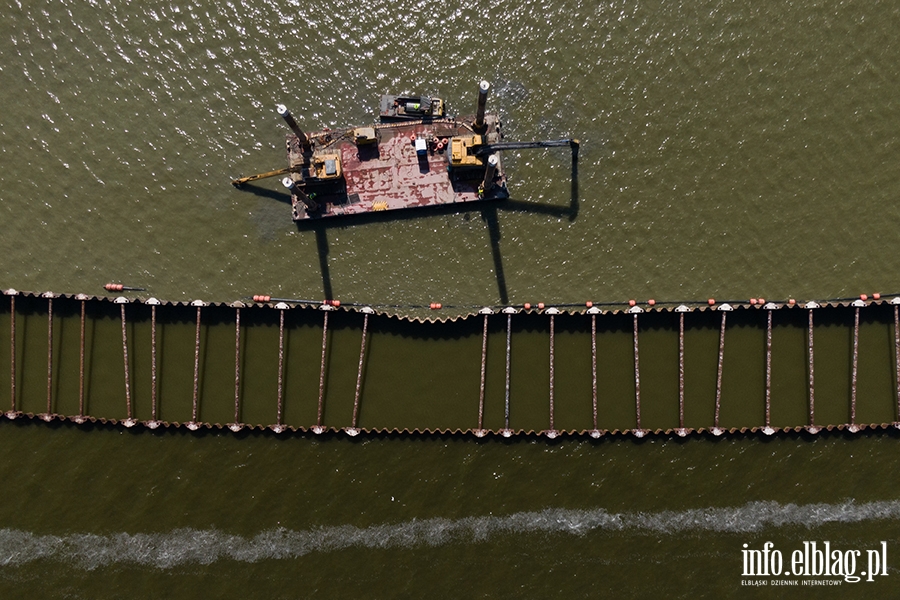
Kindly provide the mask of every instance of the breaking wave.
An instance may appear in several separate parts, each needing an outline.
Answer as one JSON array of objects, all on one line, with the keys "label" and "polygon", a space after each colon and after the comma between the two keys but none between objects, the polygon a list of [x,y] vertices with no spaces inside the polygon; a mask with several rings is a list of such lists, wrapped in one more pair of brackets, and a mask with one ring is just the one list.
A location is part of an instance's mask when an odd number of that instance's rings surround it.
[{"label": "breaking wave", "polygon": [[776,502],[751,502],[740,507],[694,509],[679,511],[611,513],[603,509],[584,510],[548,509],[537,512],[521,512],[506,516],[468,517],[454,520],[437,518],[361,528],[345,525],[294,531],[283,528],[268,530],[248,538],[215,530],[177,529],[167,533],[96,535],[92,534],[40,535],[13,529],[0,529],[0,566],[15,566],[41,559],[73,562],[88,570],[114,563],[130,563],[166,569],[184,564],[208,564],[221,559],[249,562],[296,558],[315,552],[327,552],[354,547],[380,549],[443,545],[453,542],[484,542],[499,534],[545,533],[582,535],[592,531],[633,531],[637,533],[675,534],[687,531],[708,531],[728,533],[754,532],[767,528],[790,526],[816,527],[828,523],[852,523],[874,520],[900,519],[900,500],[858,504],[850,501],[842,504],[783,505]]}]

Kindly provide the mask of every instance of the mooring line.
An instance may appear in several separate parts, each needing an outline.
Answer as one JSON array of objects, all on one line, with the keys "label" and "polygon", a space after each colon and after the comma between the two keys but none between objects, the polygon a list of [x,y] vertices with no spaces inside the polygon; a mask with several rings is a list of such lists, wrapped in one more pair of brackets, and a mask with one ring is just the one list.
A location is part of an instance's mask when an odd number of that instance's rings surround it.
[{"label": "mooring line", "polygon": [[321,428],[323,424],[323,419],[325,378],[326,356],[327,342],[328,320],[329,311],[324,311],[323,326],[322,348],[320,372],[319,389],[317,416],[317,427]]},{"label": "mooring line", "polygon": [[235,369],[234,420],[232,426],[233,430],[239,428],[240,420],[239,421],[240,413],[240,306],[235,307]]},{"label": "mooring line", "polygon": [[369,314],[364,312],[364,317],[361,336],[360,356],[359,359],[353,411],[351,427],[357,428],[361,390],[364,363],[366,347],[367,329]]},{"label": "mooring line", "polygon": [[511,343],[511,325],[512,313],[508,313],[507,318],[506,358],[505,400],[505,422],[504,429],[508,431],[509,429],[510,417],[510,391]]},{"label": "mooring line", "polygon": [[279,335],[278,358],[277,397],[277,406],[276,425],[280,426],[282,424],[283,404],[283,383],[284,361],[284,327],[285,311],[286,305],[279,307]]},{"label": "mooring line", "polygon": [[126,319],[125,302],[120,302],[121,324],[122,335],[123,355],[125,390],[127,414],[127,418],[129,421],[133,418],[130,385],[129,364],[127,338]]},{"label": "mooring line", "polygon": [[860,309],[857,305],[854,310],[854,325],[853,336],[852,359],[851,384],[851,400],[850,423],[851,427],[855,426],[856,422],[856,409],[857,387],[858,365],[858,351],[859,321]]},{"label": "mooring line", "polygon": [[640,384],[639,354],[638,331],[638,313],[633,314],[633,336],[634,358],[635,397],[636,419],[637,431],[642,431],[641,422]]},{"label": "mooring line", "polygon": [[596,314],[591,314],[591,338],[592,360],[592,404],[593,426],[593,431],[598,431],[598,387],[597,364],[596,322]]},{"label": "mooring line", "polygon": [[679,312],[679,429],[684,429],[684,385],[685,381],[684,354],[684,312]]},{"label": "mooring line", "polygon": [[726,318],[727,312],[723,310],[721,319],[718,354],[717,373],[714,422],[714,426],[717,431],[719,430],[719,423],[721,399],[722,381],[724,350],[726,322]]},{"label": "mooring line", "polygon": [[48,340],[47,395],[47,401],[46,418],[49,419],[52,414],[52,377],[53,355],[53,295],[49,293],[46,296],[48,300]]},{"label": "mooring line", "polygon": [[765,427],[770,429],[771,393],[771,383],[772,379],[771,375],[772,363],[772,325],[773,315],[772,310],[770,307],[767,311],[766,355],[766,370],[765,393]]}]

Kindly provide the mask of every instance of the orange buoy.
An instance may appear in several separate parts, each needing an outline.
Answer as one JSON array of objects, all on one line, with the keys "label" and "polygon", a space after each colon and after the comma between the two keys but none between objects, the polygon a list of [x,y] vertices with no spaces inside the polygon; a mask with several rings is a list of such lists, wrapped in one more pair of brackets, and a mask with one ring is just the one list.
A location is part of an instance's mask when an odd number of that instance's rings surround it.
[{"label": "orange buoy", "polygon": [[875,300],[879,300],[881,296],[880,293],[876,292],[877,293],[873,293],[872,298]]},{"label": "orange buoy", "polygon": [[714,298],[709,298],[708,300],[708,304],[711,306],[715,305],[716,302]]},{"label": "orange buoy", "polygon": [[543,302],[539,302],[538,304],[538,308],[542,310],[544,307],[545,306]]},{"label": "orange buoy", "polygon": [[634,307],[636,305],[636,301],[634,299],[630,299],[628,302],[628,304],[630,307]]},{"label": "orange buoy", "polygon": [[526,310],[530,310],[531,308],[531,304],[526,302],[524,305],[524,309]]},{"label": "orange buoy", "polygon": [[750,302],[751,305],[756,305],[757,303],[757,299],[755,298],[750,298],[749,302]]},{"label": "orange buoy", "polygon": [[759,298],[758,301],[759,304],[765,304],[765,298]]},{"label": "orange buoy", "polygon": [[104,287],[107,291],[122,291],[124,286],[122,285],[124,284],[107,283]]},{"label": "orange buoy", "polygon": [[860,297],[861,300],[866,301],[868,298],[869,297],[865,294],[861,294]]},{"label": "orange buoy", "polygon": [[656,302],[654,299],[649,299],[647,303],[648,303],[649,306],[655,306]]},{"label": "orange buoy", "polygon": [[794,300],[796,299],[790,298],[788,302],[791,306],[795,305],[796,301]]},{"label": "orange buoy", "polygon": [[271,296],[267,295],[255,295],[253,296],[253,300],[254,302],[263,303],[267,303],[271,300]]},{"label": "orange buoy", "polygon": [[593,305],[592,301],[586,301],[585,305],[586,305],[587,308],[591,308]]},{"label": "orange buoy", "polygon": [[442,304],[440,303],[430,303],[430,309],[433,310],[441,309],[442,308]]}]

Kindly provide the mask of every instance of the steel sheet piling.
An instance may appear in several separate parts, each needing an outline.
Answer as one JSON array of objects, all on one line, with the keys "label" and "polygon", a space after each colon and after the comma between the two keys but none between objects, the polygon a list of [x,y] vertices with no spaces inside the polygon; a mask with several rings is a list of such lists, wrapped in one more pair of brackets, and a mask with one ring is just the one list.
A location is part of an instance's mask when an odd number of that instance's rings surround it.
[{"label": "steel sheet piling", "polygon": [[[64,391],[59,387],[66,378],[61,379],[54,374],[54,368],[58,371],[65,367],[66,353],[60,355],[62,362],[54,357],[54,344],[61,344],[60,334],[68,327],[65,323],[79,319],[80,332],[78,358],[78,415],[72,417],[73,422],[80,423],[94,419],[85,415],[86,409],[90,412],[86,395],[89,390],[86,386],[89,373],[85,367],[95,342],[87,327],[87,317],[101,319],[104,311],[95,314],[87,309],[88,301],[96,302],[85,295],[61,296],[47,292],[39,295],[29,294],[29,298],[39,306],[47,303],[47,409],[36,415],[29,413],[28,417],[49,421],[59,416],[52,411]],[[150,429],[165,423],[156,422],[158,406],[157,306],[161,303],[152,298],[144,302],[150,306],[150,348],[129,349],[128,330],[128,319],[138,318],[137,313],[127,316],[128,299],[120,297],[113,302],[120,305],[123,371],[127,420],[115,415],[96,415],[100,421],[121,419],[118,423],[128,428],[136,424],[135,413],[137,408],[133,400],[129,353],[139,353],[134,357],[137,361],[149,349],[150,353],[151,405],[151,420],[144,423]],[[825,308],[828,315],[837,314],[845,325],[840,329],[845,332],[850,328],[847,319],[849,310],[853,310],[851,371],[850,376],[849,420],[839,427],[854,433],[868,427],[869,423],[857,423],[857,401],[860,384],[865,388],[871,373],[864,368],[860,381],[860,321],[863,310],[870,310],[864,296],[849,304],[830,305]],[[775,434],[771,416],[773,408],[777,413],[778,407],[773,402],[773,370],[774,311],[781,308],[781,304],[769,303],[764,306],[760,303],[752,303],[755,307],[766,310],[765,326],[765,379],[764,383],[765,403],[765,423],[763,427],[751,429],[769,435]],[[686,313],[693,311],[682,304],[673,310],[678,313],[677,327],[673,321],[668,325],[670,333],[678,335],[678,428],[672,431],[682,437],[693,431],[685,428],[685,393],[691,390],[686,388],[685,373],[686,354],[685,343]],[[288,428],[285,422],[286,364],[289,342],[286,338],[286,311],[294,309],[287,304],[279,304],[273,307],[279,309],[277,392],[277,424],[267,426],[277,432],[283,431]],[[643,429],[639,340],[640,326],[640,315],[645,311],[633,303],[625,313],[632,315],[633,327],[634,395],[635,427],[630,431],[637,437],[645,436],[651,431]],[[338,310],[336,306],[323,303],[319,308],[323,311],[322,356],[320,368],[318,406],[316,423],[312,430],[318,433],[324,432],[324,400],[327,373],[346,373],[346,368],[328,364],[329,345],[328,340],[329,314],[330,310]],[[815,309],[821,307],[814,302],[808,302],[801,307],[807,311],[808,422],[806,430],[814,434],[822,429],[816,423],[815,407],[814,342]],[[351,423],[343,430],[349,435],[357,435],[364,430],[357,429],[360,421],[361,397],[365,364],[367,357],[368,323],[370,315],[376,312],[369,306],[360,309],[363,314],[358,365]],[[542,304],[537,309],[548,316],[549,350],[548,354],[549,366],[549,428],[539,432],[550,439],[559,435],[555,428],[555,315],[562,314],[556,306],[545,309]],[[893,307],[893,339],[894,365],[888,367],[893,373],[888,380],[893,379],[896,389],[887,392],[888,407],[894,406],[897,412],[895,421],[889,426],[900,428],[900,293],[890,303]],[[722,312],[719,327],[719,334],[714,425],[708,430],[716,436],[725,433],[720,420],[724,366],[724,348],[727,325],[727,312],[733,310],[728,304],[718,304],[707,310]],[[196,308],[192,418],[190,422],[182,424],[193,430],[210,424],[200,422],[199,407],[199,383],[201,366],[205,373],[217,373],[200,364],[200,353],[202,318],[202,307],[207,304],[197,301],[190,304]],[[592,406],[593,430],[583,432],[599,438],[603,433],[598,429],[599,393],[597,331],[597,315],[604,312],[589,305],[587,313],[592,318],[590,323]],[[22,368],[21,360],[17,366],[16,337],[17,315],[16,298],[18,291],[6,290],[4,294],[10,296],[10,371],[11,375],[9,412],[4,413],[7,418],[14,418],[21,415],[17,411],[17,368]],[[506,361],[503,429],[497,428],[494,432],[510,438],[514,433],[510,426],[511,402],[511,353],[512,319],[522,308],[506,307],[500,311],[507,316],[506,331]],[[479,438],[490,432],[483,429],[486,389],[486,371],[488,336],[490,316],[496,309],[486,307],[478,311],[483,320],[482,335],[480,382],[477,430],[468,430]],[[230,305],[235,308],[235,371],[234,422],[228,424],[229,429],[235,432],[246,426],[240,423],[241,399],[241,309],[246,306],[237,302]],[[63,319],[62,329],[57,328],[54,319],[54,311],[60,313],[60,304],[64,308],[75,302],[79,302],[80,316],[60,317],[58,313],[56,321]],[[101,375],[95,374],[92,379],[95,385],[116,385],[116,375],[117,371],[113,370],[110,381],[96,379]],[[36,365],[37,373],[29,366],[27,374],[29,381],[36,374],[40,383],[43,367],[40,359]],[[794,319],[790,319],[794,333],[802,333],[803,323],[793,323]],[[736,397],[738,401],[746,400],[752,403],[752,398],[746,399],[747,394],[739,390]],[[754,319],[754,329],[760,333],[764,322]],[[528,390],[529,395],[540,394],[540,390]],[[746,346],[731,349],[737,351],[746,350]],[[754,423],[750,423],[738,423],[748,428]],[[109,300],[97,299],[96,303],[103,303]],[[530,306],[525,304],[525,310],[530,310]],[[861,360],[867,360],[864,352]],[[39,337],[45,334],[37,331]],[[460,427],[455,423],[450,424],[455,427]],[[267,309],[259,307],[260,312]],[[62,312],[68,315],[68,309]],[[793,424],[802,426],[802,422]],[[882,423],[882,428],[889,425]]]}]

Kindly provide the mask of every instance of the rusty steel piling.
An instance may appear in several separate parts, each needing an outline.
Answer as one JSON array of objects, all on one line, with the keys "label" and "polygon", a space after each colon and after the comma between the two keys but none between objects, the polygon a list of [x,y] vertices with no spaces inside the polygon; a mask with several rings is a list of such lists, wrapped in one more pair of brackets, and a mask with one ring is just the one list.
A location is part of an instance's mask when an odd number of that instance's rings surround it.
[{"label": "rusty steel piling", "polygon": [[[751,299],[749,305],[740,304],[741,312],[747,312],[754,309],[760,309],[766,312],[765,319],[752,318],[752,326],[757,344],[737,344],[740,340],[735,338],[732,344],[736,359],[740,359],[743,351],[752,361],[753,348],[759,349],[760,338],[764,336],[765,340],[765,375],[757,372],[756,377],[765,377],[764,382],[756,382],[764,386],[764,424],[757,420],[754,426],[752,417],[749,423],[740,422],[732,425],[729,410],[726,406],[726,417],[722,421],[721,416],[723,385],[730,383],[724,380],[724,361],[725,339],[729,321],[727,313],[736,310],[727,304],[710,302],[710,306],[701,308],[695,307],[691,308],[683,304],[671,310],[677,314],[677,320],[667,320],[664,328],[672,335],[677,335],[678,353],[678,411],[677,422],[673,412],[669,424],[663,423],[660,429],[655,430],[658,434],[664,431],[669,435],[686,436],[698,430],[686,428],[686,413],[686,404],[687,396],[693,388],[687,386],[690,382],[686,380],[686,372],[690,367],[690,360],[686,356],[686,338],[692,338],[693,333],[686,328],[693,328],[693,320],[689,319],[684,314],[699,310],[707,313],[714,321],[709,323],[707,317],[701,320],[704,329],[703,338],[708,333],[715,335],[714,331],[718,325],[718,352],[716,370],[716,381],[715,414],[713,419],[699,431],[706,431],[714,435],[721,435],[728,432],[735,433],[738,429],[742,431],[748,430],[763,435],[773,435],[777,432],[792,430],[797,431],[805,427],[806,431],[813,433],[820,432],[824,426],[830,430],[836,428],[850,432],[857,432],[871,427],[880,428],[900,428],[900,294],[889,295],[888,301],[877,302],[882,299],[876,294],[871,306],[864,295],[855,300],[845,299],[840,303],[830,303],[824,307],[824,312],[817,317],[814,313],[816,309],[823,308],[818,304],[811,301],[799,305],[793,300],[766,303],[757,299]],[[130,300],[124,297],[103,299],[90,297],[86,295],[58,295],[49,293],[25,294],[28,303],[24,304],[17,298],[20,293],[13,290],[7,290],[3,293],[10,297],[8,308],[10,312],[10,373],[11,377],[10,386],[10,400],[7,411],[0,415],[10,419],[24,416],[30,419],[42,421],[50,421],[63,417],[53,411],[63,408],[60,404],[63,398],[68,398],[75,395],[75,385],[77,385],[78,402],[77,413],[73,409],[67,419],[76,423],[83,423],[89,421],[95,421],[105,423],[109,422],[124,427],[130,427],[138,423],[136,416],[142,414],[138,405],[141,397],[140,389],[131,389],[136,386],[140,387],[139,376],[141,372],[138,366],[143,365],[148,367],[150,382],[149,390],[150,400],[147,412],[149,420],[141,422],[149,429],[165,426],[187,427],[192,430],[220,426],[216,424],[202,422],[203,415],[200,415],[200,378],[217,376],[221,375],[220,369],[214,368],[208,359],[204,366],[200,353],[201,349],[206,351],[205,343],[202,339],[201,333],[212,332],[213,322],[209,321],[212,313],[204,315],[207,304],[199,301],[192,302],[188,305],[196,309],[196,318],[195,327],[193,396],[191,418],[189,423],[183,403],[186,399],[182,398],[182,421],[171,423],[157,420],[160,415],[158,411],[160,402],[164,401],[164,389],[159,386],[160,379],[158,370],[163,364],[158,360],[162,355],[163,346],[157,346],[162,342],[164,329],[157,330],[158,325],[157,318],[168,314],[167,310],[174,305],[163,305],[153,297],[148,300]],[[474,436],[483,437],[491,433],[497,434],[503,437],[510,437],[521,434],[526,435],[537,435],[554,438],[567,432],[556,428],[556,400],[555,385],[557,381],[556,372],[556,316],[569,313],[561,312],[560,306],[545,308],[543,304],[532,307],[529,303],[522,306],[490,307],[478,308],[472,318],[482,320],[482,334],[479,393],[478,402],[478,417],[477,428],[465,429],[465,417],[462,424],[458,423],[458,419],[451,420],[450,426],[458,429],[449,430],[422,428],[422,423],[413,423],[411,427],[418,427],[410,432],[451,434],[464,432]],[[278,308],[278,355],[277,378],[277,405],[276,420],[267,422],[275,424],[262,425],[262,423],[244,424],[240,422],[243,405],[241,386],[243,381],[242,370],[242,360],[244,353],[241,345],[243,341],[247,348],[247,356],[253,355],[257,342],[254,334],[242,341],[242,337],[248,337],[241,332],[241,316],[245,317],[244,327],[247,328],[245,304],[237,302],[227,305],[235,309],[234,318],[235,335],[234,376],[234,421],[224,426],[236,432],[247,427],[272,429],[277,433],[296,428],[304,431],[313,424],[311,430],[317,433],[322,433],[329,429],[324,426],[324,406],[326,391],[326,385],[333,374],[338,376],[342,373],[349,375],[348,370],[352,372],[352,361],[349,365],[343,360],[338,363],[332,361],[329,365],[329,358],[335,351],[340,349],[340,345],[332,350],[329,340],[329,324],[331,320],[329,312],[333,310],[341,310],[336,302],[329,301],[313,308],[296,307],[289,303],[280,304],[270,303],[268,307],[260,306],[253,308],[254,311],[264,312],[270,316],[262,320],[271,334],[274,315],[270,308]],[[297,423],[292,422],[290,416],[286,414],[286,395],[291,390],[287,386],[291,366],[287,363],[290,359],[290,332],[291,317],[286,311],[295,310],[311,310],[318,309],[323,311],[322,332],[322,354],[320,368],[318,402],[316,420],[314,424],[309,422],[312,418],[303,426]],[[526,401],[529,398],[538,402],[537,411],[528,411],[530,415],[523,413],[517,421],[519,428],[515,430],[511,429],[511,383],[512,373],[511,366],[512,322],[514,315],[520,314],[523,310],[531,314],[527,319],[530,324],[536,317],[539,324],[543,314],[548,316],[548,353],[547,357],[549,370],[548,404],[544,410],[548,410],[549,418],[547,422],[541,419],[540,399],[541,389],[528,388],[526,372],[523,382]],[[806,367],[808,371],[808,423],[804,426],[801,412],[799,421],[783,426],[778,420],[772,418],[773,411],[778,418],[779,408],[784,399],[779,396],[779,387],[774,380],[774,371],[778,370],[780,363],[775,363],[775,359],[786,358],[794,352],[787,347],[781,352],[787,356],[774,356],[774,331],[775,311],[790,306],[802,310],[806,310],[806,318],[800,315],[801,321],[797,322],[793,317],[788,318],[788,322],[783,323],[779,319],[779,329],[790,329],[790,337],[797,333],[802,334],[805,326],[806,332]],[[844,419],[836,419],[828,425],[818,424],[815,412],[815,361],[814,338],[815,327],[817,319],[821,321],[823,314],[828,322],[837,317],[835,322],[840,323],[841,336],[850,335],[850,348],[844,347],[825,348],[826,353],[822,355],[820,350],[820,363],[823,355],[827,358],[837,356],[838,360],[842,351],[851,350],[851,357],[843,355],[844,359],[850,358],[848,389],[849,398],[837,399],[839,405],[843,402],[848,402],[850,406],[844,405],[849,414],[845,413]],[[93,416],[87,414],[95,410],[92,406],[92,389],[101,387],[117,389],[121,390],[122,380],[117,380],[118,370],[114,368],[110,373],[105,369],[92,368],[92,358],[95,354],[97,348],[104,348],[108,341],[94,334],[90,328],[93,323],[104,319],[110,307],[95,311],[87,306],[104,305],[109,306],[110,301],[119,305],[118,315],[120,319],[122,342],[122,354],[123,374],[125,389],[125,405],[126,411],[116,411],[113,406],[112,414],[100,414]],[[506,315],[506,341],[503,421],[502,426],[498,420],[493,429],[483,429],[486,425],[490,428],[490,415],[485,416],[486,388],[486,371],[489,333],[491,325],[491,315],[499,313]],[[632,318],[632,344],[634,367],[634,412],[635,420],[632,425],[627,424],[623,429],[611,431],[613,435],[626,433],[638,437],[647,437],[653,430],[645,429],[643,419],[644,408],[653,409],[655,405],[656,399],[649,396],[642,397],[641,382],[640,329],[642,321],[647,326],[650,322],[645,320],[653,315],[648,314],[646,318],[640,316],[648,310],[647,306],[639,305],[632,300],[627,307],[616,308],[609,310],[610,314],[619,315],[611,322],[620,324],[616,327],[621,327],[621,322],[617,319]],[[584,365],[582,383],[586,383],[586,378],[590,377],[591,393],[591,421],[587,420],[587,413],[583,414],[581,429],[577,434],[598,438],[610,432],[599,429],[605,424],[599,421],[599,392],[600,386],[599,377],[604,366],[600,364],[597,331],[598,324],[597,315],[606,314],[606,310],[596,309],[590,301],[587,305],[588,310],[579,314],[590,315],[590,376],[587,371],[588,367]],[[368,344],[368,324],[370,315],[377,314],[373,307],[347,302],[344,310],[361,312],[361,335],[353,401],[352,416],[350,420],[334,424],[336,428],[340,429],[348,435],[353,436],[372,431],[389,431],[386,429],[378,429],[372,430],[360,428],[361,402],[361,396],[364,383],[366,361],[369,357]],[[20,360],[17,345],[26,345],[17,337],[22,337],[26,331],[26,326],[32,322],[32,317],[37,317],[37,331],[33,331],[38,337],[38,354],[42,353],[44,331],[42,323],[44,315],[40,314],[44,309],[46,303],[47,332],[47,395],[46,410],[40,410],[43,404],[43,397],[39,399],[33,398],[34,394],[30,392],[27,401],[19,402],[18,394],[29,388],[22,385],[16,385],[21,381],[38,382],[39,395],[43,395],[43,372],[44,366],[43,359],[39,355],[37,361],[32,362]],[[887,316],[885,304],[891,304],[893,309],[893,341],[888,344],[893,346],[893,365],[889,359],[886,365],[876,361],[867,363],[866,349],[860,349],[860,343],[866,340],[860,338],[862,328],[868,326],[860,320],[870,315],[883,326],[890,328],[890,317]],[[886,375],[886,381],[896,386],[894,390],[881,390],[879,396],[885,396],[878,401],[882,407],[891,412],[897,411],[892,423],[892,418],[884,418],[889,423],[871,423],[867,421],[867,412],[863,410],[863,417],[859,417],[857,407],[860,390],[864,393],[868,388],[866,382],[873,379],[880,382],[885,379],[878,374]],[[67,338],[68,324],[75,326],[76,319],[80,328],[77,354],[78,384],[74,379],[75,355],[75,348],[70,348],[73,352],[56,351],[56,346],[61,346]],[[745,386],[745,389],[736,388],[733,401],[731,397],[732,391],[730,387],[724,390],[730,394],[725,400],[729,402],[744,402],[752,405],[760,399],[753,401],[753,395],[759,393],[759,387],[751,386]],[[149,344],[145,347],[139,344],[134,348],[128,347],[131,343],[129,337],[134,338],[136,345],[139,340],[139,332],[144,331],[143,327],[135,324],[140,322],[150,326]],[[648,387],[646,379],[648,367],[651,373],[659,361],[651,360],[649,364],[646,345],[648,341],[644,339],[644,388]],[[224,399],[226,414],[231,412],[228,398],[215,400],[210,396],[209,403],[216,402],[215,406],[220,406]],[[148,305],[150,310],[129,309],[128,305],[133,301]],[[33,401],[37,400],[39,409],[26,413],[20,412],[23,408],[23,404],[33,406]],[[263,348],[268,344],[270,349],[274,342],[272,336],[268,334],[260,339]],[[204,405],[204,413],[218,414],[220,409],[213,410],[214,404]],[[182,315],[184,310],[191,310],[186,303],[179,305],[185,308],[172,308],[176,315]],[[472,332],[467,327],[459,330],[465,332],[469,341],[473,341],[471,333],[477,334],[477,322],[476,331]],[[33,357],[32,345],[29,341],[27,352],[23,351],[22,356]],[[273,356],[269,363],[269,378],[276,374],[271,372],[275,362]],[[18,323],[18,311],[26,311],[22,324]],[[182,364],[181,374],[189,377],[187,364]],[[618,333],[628,333],[617,330],[615,336],[616,341],[624,341]],[[225,374],[225,387],[231,386],[228,379],[231,375]],[[583,331],[577,336],[583,339],[587,337],[588,331]],[[435,420],[441,422],[439,416],[433,419],[428,417],[424,425],[429,425],[428,421]],[[135,374],[131,374],[131,361],[135,361]],[[720,312],[719,319],[711,315],[715,310]],[[657,303],[649,300],[647,305],[654,307]],[[885,410],[878,409],[874,414],[883,414]],[[351,416],[349,406],[344,418]],[[875,367],[874,374],[865,364]],[[60,387],[65,383],[72,383],[68,388]],[[73,378],[63,376],[71,371]],[[219,389],[218,385],[208,388],[211,394],[214,387]],[[745,319],[738,319],[743,328]],[[72,359],[71,370],[68,365],[70,357]],[[150,354],[149,360],[145,360],[148,350]],[[157,306],[162,306],[162,313],[157,310]],[[794,375],[799,375],[802,379],[802,374],[795,371]],[[654,317],[653,323],[659,323],[658,319]],[[336,316],[339,325],[341,324],[340,317]],[[888,370],[882,373],[878,367]],[[111,324],[116,328],[115,318]],[[665,302],[675,307],[674,302]],[[759,404],[755,404],[756,410],[760,408]],[[206,328],[202,327],[206,318]],[[215,383],[213,379],[209,379],[209,383]],[[669,401],[662,399],[663,405]],[[656,410],[666,410],[663,406]],[[32,314],[36,308],[38,314]],[[763,316],[759,313],[754,313],[759,317]],[[732,326],[736,323],[732,317]],[[698,385],[698,389],[702,389],[703,385]],[[116,402],[122,402],[120,396]],[[262,398],[263,406],[267,402]],[[673,429],[661,429],[668,426]],[[266,369],[263,365],[263,376]],[[761,357],[757,354],[756,361]],[[713,330],[708,330],[710,324]],[[795,357],[802,361],[799,355]],[[226,358],[227,363],[232,358]],[[586,404],[588,398],[583,398]],[[498,322],[493,324],[502,326]],[[652,360],[656,356],[649,356]],[[602,321],[599,326],[604,326]],[[163,323],[158,323],[161,328]],[[346,353],[341,352],[341,357]],[[668,312],[666,308],[662,312]],[[252,345],[246,344],[252,341]],[[711,387],[713,381],[709,381]],[[132,310],[131,315],[127,312]],[[674,378],[671,383],[675,384]],[[572,430],[571,434],[577,433]],[[228,328],[227,322],[224,326]],[[312,385],[316,383],[309,381]],[[802,353],[801,349],[796,349]],[[475,416],[470,413],[470,417]],[[754,387],[757,391],[753,392]],[[627,397],[623,400],[628,401]]]}]

